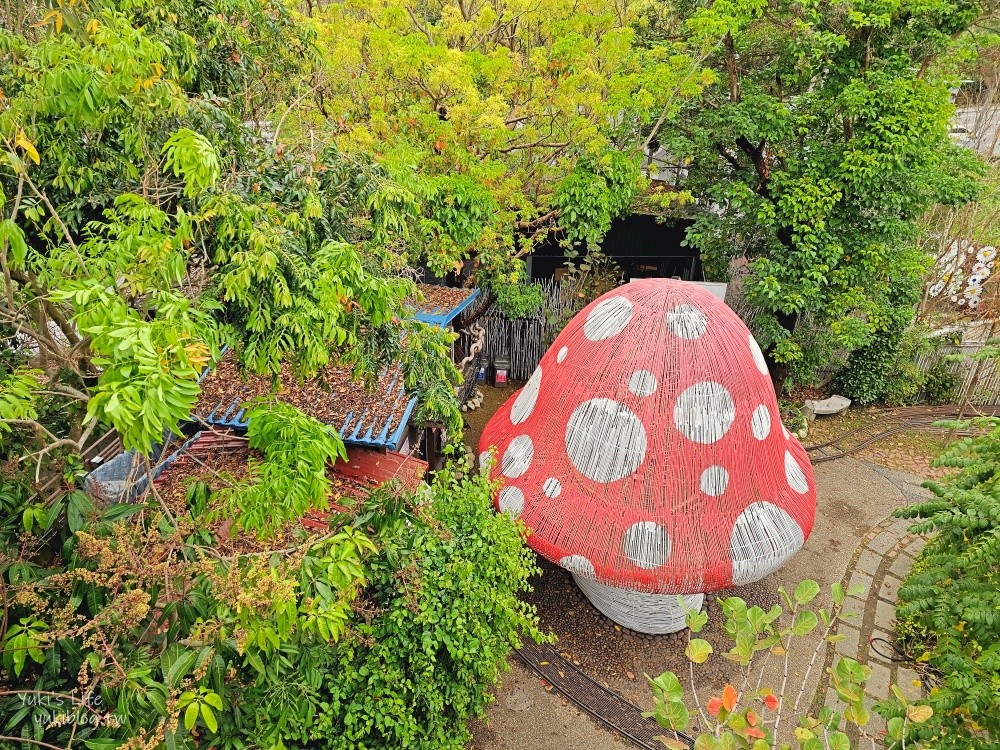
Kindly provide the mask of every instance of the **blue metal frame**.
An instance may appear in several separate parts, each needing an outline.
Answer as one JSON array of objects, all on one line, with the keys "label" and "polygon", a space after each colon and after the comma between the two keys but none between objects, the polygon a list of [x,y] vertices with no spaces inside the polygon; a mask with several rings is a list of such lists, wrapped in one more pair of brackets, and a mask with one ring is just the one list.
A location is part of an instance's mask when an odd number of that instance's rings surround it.
[{"label": "blue metal frame", "polygon": [[418,310],[415,314],[415,318],[419,321],[429,325],[445,328],[466,309],[480,294],[480,289],[474,289],[467,298],[454,308],[447,309],[440,306],[428,307]]},{"label": "blue metal frame", "polygon": [[[348,414],[347,418],[338,431],[345,444],[396,451],[403,441],[408,423],[416,404],[417,396],[412,396],[405,407],[397,425],[393,425],[392,413],[396,412],[396,407],[406,395],[403,385],[401,367],[398,366],[393,374],[387,401],[392,400],[390,415],[384,425],[365,424],[365,418],[369,415],[367,410],[356,417],[353,412]],[[227,404],[217,404],[208,415],[198,415],[201,420],[210,425],[244,431],[249,425],[249,420],[243,418],[246,410],[239,407],[243,400],[238,399]],[[199,377],[199,383],[207,374],[210,369],[206,368]],[[381,373],[380,378],[388,377],[388,369]],[[396,399],[391,399],[394,391]]]}]

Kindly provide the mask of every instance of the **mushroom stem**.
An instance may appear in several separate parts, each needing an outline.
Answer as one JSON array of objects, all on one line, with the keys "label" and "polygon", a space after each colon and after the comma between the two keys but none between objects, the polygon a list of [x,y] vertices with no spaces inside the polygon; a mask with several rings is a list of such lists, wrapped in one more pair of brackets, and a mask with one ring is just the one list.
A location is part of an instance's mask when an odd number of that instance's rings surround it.
[{"label": "mushroom stem", "polygon": [[[636,591],[607,585],[574,573],[573,577],[577,585],[592,604],[602,613],[618,624],[637,632],[658,635],[677,632],[685,628],[685,609],[678,603],[678,594],[659,594]],[[701,610],[705,594],[697,593],[680,596],[688,610]]]}]

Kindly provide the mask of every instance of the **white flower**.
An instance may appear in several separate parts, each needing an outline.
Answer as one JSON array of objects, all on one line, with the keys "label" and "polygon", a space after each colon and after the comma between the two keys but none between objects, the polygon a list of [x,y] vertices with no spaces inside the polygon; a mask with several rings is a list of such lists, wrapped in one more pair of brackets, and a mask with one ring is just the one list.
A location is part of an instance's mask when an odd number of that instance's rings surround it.
[{"label": "white flower", "polygon": [[983,262],[995,260],[997,253],[996,248],[992,246],[985,246],[979,250],[976,256],[977,260]]},{"label": "white flower", "polygon": [[929,288],[928,292],[931,297],[936,297],[943,291],[944,287],[944,283],[939,281],[933,285]]},{"label": "white flower", "polygon": [[964,297],[967,299],[978,299],[982,296],[982,291],[981,287],[970,287],[964,292]]},{"label": "white flower", "polygon": [[979,305],[979,300],[973,299],[968,301],[968,307],[971,309],[976,309]]}]

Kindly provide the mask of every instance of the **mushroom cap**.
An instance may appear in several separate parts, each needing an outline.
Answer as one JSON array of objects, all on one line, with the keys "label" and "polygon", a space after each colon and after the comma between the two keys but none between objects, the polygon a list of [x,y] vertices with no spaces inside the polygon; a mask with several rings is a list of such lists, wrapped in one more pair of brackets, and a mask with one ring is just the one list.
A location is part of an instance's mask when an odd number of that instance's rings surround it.
[{"label": "mushroom cap", "polygon": [[719,299],[695,284],[664,279],[637,280],[601,296],[573,318],[548,350],[526,385],[500,408],[486,426],[480,441],[481,464],[492,447],[497,453],[490,474],[503,482],[496,499],[497,508],[523,520],[528,530],[528,543],[541,555],[572,572],[605,584],[653,593],[688,594],[718,590],[756,581],[780,567],[800,548],[812,529],[817,501],[812,468],[801,444],[782,426],[776,397],[760,347],[739,317]]}]

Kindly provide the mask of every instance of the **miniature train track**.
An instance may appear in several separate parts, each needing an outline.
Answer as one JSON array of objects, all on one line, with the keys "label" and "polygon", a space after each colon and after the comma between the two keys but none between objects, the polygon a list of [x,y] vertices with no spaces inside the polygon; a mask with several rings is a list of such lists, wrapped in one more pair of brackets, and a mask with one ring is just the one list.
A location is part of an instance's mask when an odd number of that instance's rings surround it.
[{"label": "miniature train track", "polygon": [[[517,652],[522,661],[555,690],[569,700],[581,710],[615,733],[637,746],[646,750],[662,750],[665,746],[655,738],[670,733],[652,720],[643,716],[642,710],[621,696],[597,682],[567,660],[552,646],[526,640]],[[675,738],[693,748],[695,739],[677,731]]]},{"label": "miniature train track", "polygon": [[846,432],[826,442],[805,446],[812,463],[817,464],[854,455],[865,448],[902,432],[915,428],[932,429],[936,421],[958,418],[961,412],[964,418],[980,416],[1000,416],[1000,406],[966,406],[963,412],[960,405],[952,404],[939,406],[915,406],[881,410],[878,414],[878,419],[870,424]]}]

